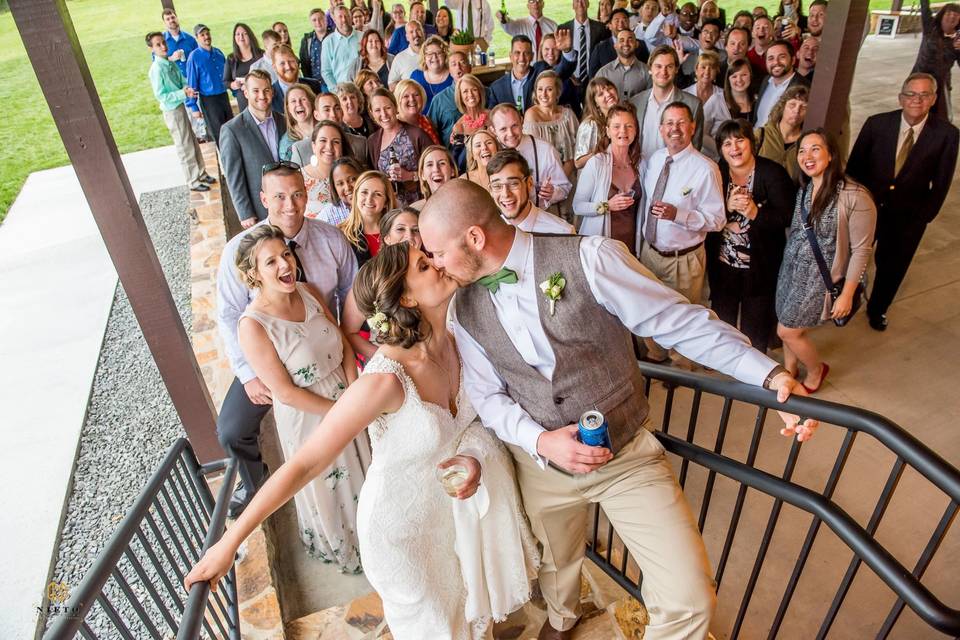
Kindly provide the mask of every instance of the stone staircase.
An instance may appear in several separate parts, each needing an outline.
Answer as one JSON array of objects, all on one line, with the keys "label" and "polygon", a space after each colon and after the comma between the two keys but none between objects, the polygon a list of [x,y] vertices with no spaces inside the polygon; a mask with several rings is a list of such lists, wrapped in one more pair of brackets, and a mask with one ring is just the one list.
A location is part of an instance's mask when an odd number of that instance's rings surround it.
[{"label": "stone staircase", "polygon": [[[587,562],[584,567],[581,585],[581,602],[583,618],[574,635],[575,640],[638,640],[643,638],[647,614],[642,604],[627,595],[601,572]],[[316,612],[285,624],[285,640],[393,640],[383,618],[381,602],[376,593],[371,593],[345,604]],[[535,638],[546,617],[545,604],[541,598],[536,598],[493,628],[494,640],[526,640]]]}]

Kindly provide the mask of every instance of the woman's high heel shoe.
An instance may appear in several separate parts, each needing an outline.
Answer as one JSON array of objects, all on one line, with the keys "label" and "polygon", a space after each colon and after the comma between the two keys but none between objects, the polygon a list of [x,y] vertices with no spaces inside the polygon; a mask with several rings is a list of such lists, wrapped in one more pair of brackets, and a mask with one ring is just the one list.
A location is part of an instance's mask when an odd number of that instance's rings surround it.
[{"label": "woman's high heel shoe", "polygon": [[805,384],[801,383],[804,388],[808,394],[813,394],[817,392],[822,386],[827,377],[830,370],[829,366],[826,362],[822,362],[821,367],[821,376],[818,385],[814,388],[809,387]]}]

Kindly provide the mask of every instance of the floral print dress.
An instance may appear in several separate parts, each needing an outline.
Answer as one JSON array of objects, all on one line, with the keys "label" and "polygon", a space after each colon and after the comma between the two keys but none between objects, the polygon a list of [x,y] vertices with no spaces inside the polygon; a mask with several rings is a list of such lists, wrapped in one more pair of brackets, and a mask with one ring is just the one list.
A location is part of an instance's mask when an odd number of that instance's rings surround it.
[{"label": "floral print dress", "polygon": [[[361,486],[371,459],[369,440],[364,431],[336,459],[332,464],[294,496],[301,538],[309,554],[326,563],[337,563],[343,573],[362,573],[356,527],[356,509]],[[303,285],[298,283],[298,290],[304,302],[306,316],[303,322],[288,321],[248,309],[243,315],[256,321],[265,329],[294,384],[334,401],[345,391],[346,383],[342,369],[342,350],[341,335],[333,321],[326,316],[321,306]],[[277,430],[284,457],[289,460],[319,426],[322,418],[274,400],[273,406]]]}]

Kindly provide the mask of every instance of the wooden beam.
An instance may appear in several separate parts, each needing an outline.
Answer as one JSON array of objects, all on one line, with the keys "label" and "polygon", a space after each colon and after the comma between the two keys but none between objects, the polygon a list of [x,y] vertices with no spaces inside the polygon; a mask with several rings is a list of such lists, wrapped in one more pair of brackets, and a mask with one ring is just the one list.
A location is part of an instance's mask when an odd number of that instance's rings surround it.
[{"label": "wooden beam", "polygon": [[805,120],[805,128],[823,127],[838,139],[849,138],[849,97],[858,56],[863,39],[868,12],[869,0],[830,0],[828,7],[808,108]]},{"label": "wooden beam", "polygon": [[173,0],[161,0],[162,9],[170,9],[175,11],[174,3]]},{"label": "wooden beam", "polygon": [[178,415],[199,458],[204,462],[224,457],[215,433],[216,412],[206,387],[188,337],[172,297],[123,165],[64,0],[9,0],[10,9],[56,125],[111,258]]}]

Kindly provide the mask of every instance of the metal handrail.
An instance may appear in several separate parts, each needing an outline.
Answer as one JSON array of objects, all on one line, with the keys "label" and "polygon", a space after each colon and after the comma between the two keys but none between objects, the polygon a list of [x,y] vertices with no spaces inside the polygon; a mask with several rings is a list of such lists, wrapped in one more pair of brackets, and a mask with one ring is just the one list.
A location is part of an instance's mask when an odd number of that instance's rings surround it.
[{"label": "metal handrail", "polygon": [[[44,640],[68,640],[80,633],[84,638],[95,637],[86,620],[95,603],[99,603],[110,620],[126,638],[130,636],[129,626],[103,592],[111,576],[115,579],[143,625],[154,635],[158,632],[117,566],[125,556],[134,567],[143,586],[153,598],[168,626],[174,627],[174,616],[159,599],[158,586],[150,583],[140,561],[132,551],[131,544],[136,537],[140,541],[174,604],[183,614],[179,627],[187,624],[198,630],[203,620],[204,606],[214,610],[207,598],[201,596],[202,588],[191,589],[186,608],[177,598],[176,589],[182,587],[166,575],[161,557],[179,573],[180,569],[170,549],[155,549],[148,547],[142,526],[146,523],[156,539],[162,540],[161,528],[171,536],[180,558],[186,563],[199,554],[193,547],[186,553],[176,538],[176,530],[188,544],[197,534],[208,514],[210,519],[205,538],[203,550],[218,539],[224,530],[227,504],[232,493],[237,471],[236,460],[224,460],[201,468],[187,439],[180,438],[174,442],[105,546],[63,607],[69,614],[55,617],[43,636]],[[233,596],[224,608],[222,600],[216,603],[233,638],[239,624],[236,593],[236,580],[232,579]],[[223,483],[215,504],[202,474],[225,468]],[[179,460],[187,467],[189,484],[185,486]],[[171,508],[169,515],[160,506],[160,495]],[[175,497],[183,516],[176,513],[171,495]],[[157,525],[152,513],[159,515],[163,525]],[[191,501],[191,497],[200,501],[199,505]],[[222,628],[218,617],[216,624]]]},{"label": "metal handrail", "polygon": [[[792,397],[785,403],[778,402],[774,392],[719,376],[694,373],[668,366],[640,363],[649,390],[651,378],[667,382],[662,431],[653,432],[667,451],[681,458],[680,482],[683,487],[689,463],[696,464],[709,471],[698,524],[702,531],[717,473],[741,484],[715,579],[720,582],[737,529],[747,487],[775,498],[731,636],[738,637],[784,502],[814,516],[767,638],[776,638],[822,522],[852,551],[854,555],[817,636],[825,637],[834,621],[861,562],[866,563],[898,597],[877,637],[886,638],[906,604],[928,625],[950,635],[960,635],[960,611],[943,603],[920,580],[957,514],[960,501],[960,472],[919,440],[888,419],[870,411],[812,398]],[[767,410],[779,410],[819,420],[848,430],[822,493],[798,484],[791,480],[802,446],[794,441],[781,477],[753,467]],[[952,500],[913,570],[909,570],[873,537],[907,464]],[[897,457],[868,525],[862,526],[831,499],[856,437],[861,432],[870,435]],[[618,566],[613,566],[614,527],[609,522],[605,546],[599,532],[601,509],[596,507],[592,541],[588,543],[587,555],[628,592],[641,600],[640,582],[627,576],[628,552],[624,548]],[[731,459],[721,452],[733,401],[757,406],[758,412],[746,462]],[[699,417],[701,394],[720,396],[724,402],[714,448],[710,450],[693,443]],[[678,387],[690,388],[694,394],[685,438],[668,432],[675,393]]]}]

